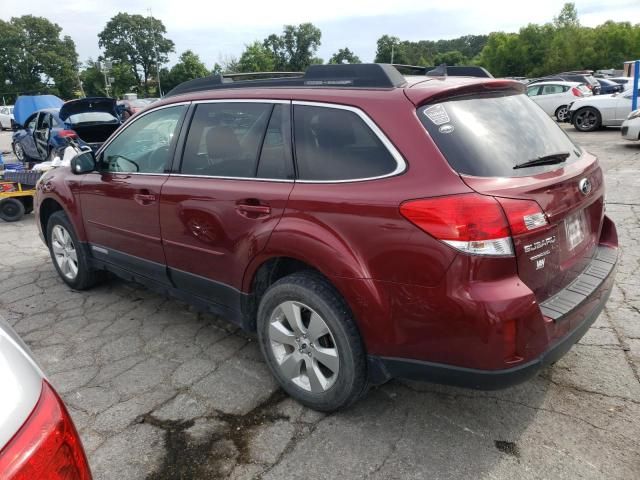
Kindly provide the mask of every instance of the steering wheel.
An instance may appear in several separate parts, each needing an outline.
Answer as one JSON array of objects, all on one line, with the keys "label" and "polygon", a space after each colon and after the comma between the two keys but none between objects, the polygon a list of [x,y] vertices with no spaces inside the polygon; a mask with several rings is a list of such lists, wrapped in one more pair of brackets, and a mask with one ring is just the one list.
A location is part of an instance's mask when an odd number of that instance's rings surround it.
[{"label": "steering wheel", "polygon": [[120,158],[132,164],[135,168],[135,172],[139,172],[140,168],[138,163],[124,156],[119,154],[114,154],[116,155],[109,156],[109,160],[111,163],[111,159],[116,158]]},{"label": "steering wheel", "polygon": [[168,146],[161,146],[150,153],[147,158],[147,162],[150,172],[157,173],[164,173],[166,166],[166,159],[168,158],[169,148]]}]

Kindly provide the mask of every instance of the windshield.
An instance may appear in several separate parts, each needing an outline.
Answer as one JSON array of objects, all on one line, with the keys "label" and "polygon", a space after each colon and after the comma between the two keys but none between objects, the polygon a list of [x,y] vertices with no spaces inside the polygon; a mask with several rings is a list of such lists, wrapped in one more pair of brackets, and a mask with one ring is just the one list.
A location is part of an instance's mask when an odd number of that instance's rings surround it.
[{"label": "windshield", "polygon": [[[417,115],[453,169],[463,174],[486,177],[510,177],[534,175],[559,168],[573,161],[581,155],[581,151],[546,113],[524,94],[490,94],[486,95],[461,98],[419,108]],[[532,160],[557,154],[559,152],[569,153],[565,163],[553,165],[542,165],[513,169],[517,165]]]},{"label": "windshield", "polygon": [[71,115],[69,117],[67,121],[72,124],[91,123],[110,123],[119,121],[113,116],[109,113],[105,112],[96,111],[94,112],[87,112]]}]

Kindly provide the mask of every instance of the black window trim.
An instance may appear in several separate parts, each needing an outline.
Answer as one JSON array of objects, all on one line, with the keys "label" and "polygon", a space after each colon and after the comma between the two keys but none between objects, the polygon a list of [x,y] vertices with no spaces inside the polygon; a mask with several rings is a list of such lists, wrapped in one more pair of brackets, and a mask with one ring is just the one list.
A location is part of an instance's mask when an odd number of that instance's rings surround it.
[{"label": "black window trim", "polygon": [[[359,108],[347,105],[321,102],[292,100],[292,104],[295,109],[295,105],[305,106],[329,108],[349,111],[356,114],[359,117],[381,142],[396,162],[396,167],[393,171],[386,174],[372,177],[336,180],[304,180],[296,178],[296,183],[315,184],[332,184],[361,182],[386,178],[396,176],[405,172],[407,168],[407,164],[404,158],[385,134],[369,116]],[[292,120],[292,127],[296,123]],[[297,163],[296,165],[296,173],[297,171]]]}]

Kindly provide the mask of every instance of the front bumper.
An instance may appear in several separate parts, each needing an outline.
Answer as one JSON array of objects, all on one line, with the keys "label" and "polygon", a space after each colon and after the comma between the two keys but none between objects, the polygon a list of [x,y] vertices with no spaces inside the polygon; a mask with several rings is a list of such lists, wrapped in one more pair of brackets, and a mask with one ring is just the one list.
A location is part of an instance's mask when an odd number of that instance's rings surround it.
[{"label": "front bumper", "polygon": [[567,287],[539,306],[547,319],[557,324],[573,325],[569,331],[533,360],[508,369],[490,370],[476,369],[418,360],[377,356],[369,356],[368,361],[371,380],[375,383],[381,383],[395,377],[440,383],[486,390],[501,389],[524,381],[535,375],[540,369],[557,361],[579,341],[595,321],[604,308],[612,289],[617,261],[618,249],[601,245],[588,267]]},{"label": "front bumper", "polygon": [[632,141],[636,141],[640,140],[640,119],[635,119],[631,121],[627,120],[622,124],[621,133],[622,138]]}]

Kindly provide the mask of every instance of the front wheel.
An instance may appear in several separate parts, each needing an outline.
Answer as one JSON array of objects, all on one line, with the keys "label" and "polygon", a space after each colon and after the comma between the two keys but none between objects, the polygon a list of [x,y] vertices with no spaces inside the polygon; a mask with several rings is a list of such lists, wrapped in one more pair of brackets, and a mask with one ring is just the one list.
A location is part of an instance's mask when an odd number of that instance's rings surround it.
[{"label": "front wheel", "polygon": [[573,121],[574,127],[578,130],[582,132],[589,132],[594,131],[600,128],[601,124],[601,117],[599,111],[594,108],[588,107],[580,109],[574,114]]},{"label": "front wheel", "polygon": [[17,143],[13,144],[13,150],[15,155],[17,159],[21,162],[25,161],[27,158],[26,153],[25,155],[24,149],[20,143]]},{"label": "front wheel", "polygon": [[347,407],[355,402],[365,393],[367,385],[366,355],[358,330],[344,301],[331,285],[320,275],[308,272],[299,272],[280,279],[270,287],[261,299],[258,314],[258,335],[261,348],[270,369],[277,380],[287,393],[302,404],[319,411],[332,411]]},{"label": "front wheel", "polygon": [[64,212],[58,211],[52,214],[47,225],[47,240],[52,260],[59,275],[66,284],[77,290],[87,289],[94,285],[99,279],[100,272],[91,269],[89,259],[84,247],[79,241],[72,225]]}]

